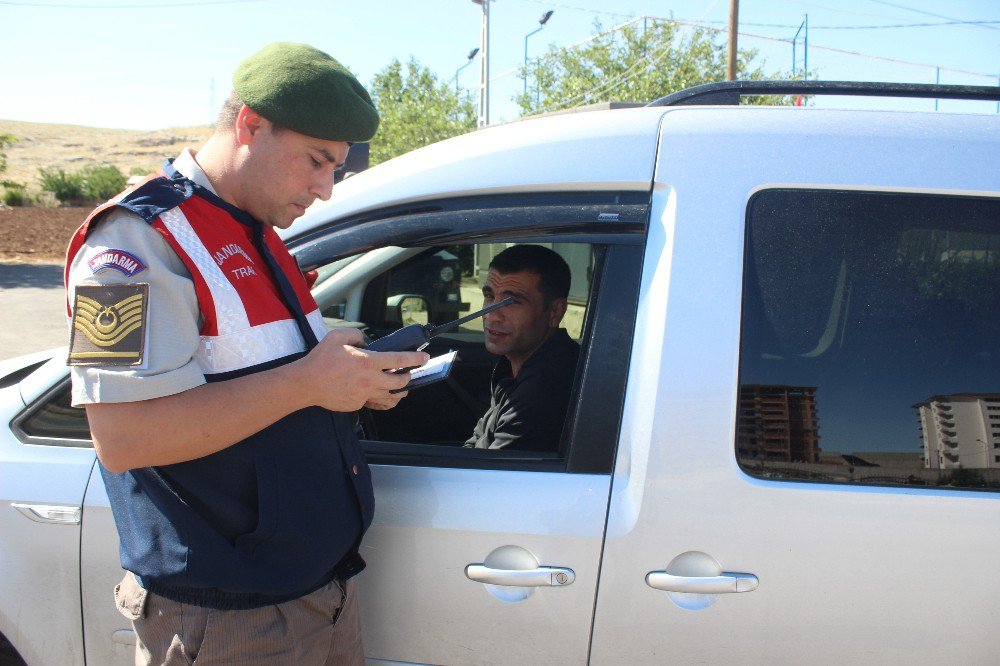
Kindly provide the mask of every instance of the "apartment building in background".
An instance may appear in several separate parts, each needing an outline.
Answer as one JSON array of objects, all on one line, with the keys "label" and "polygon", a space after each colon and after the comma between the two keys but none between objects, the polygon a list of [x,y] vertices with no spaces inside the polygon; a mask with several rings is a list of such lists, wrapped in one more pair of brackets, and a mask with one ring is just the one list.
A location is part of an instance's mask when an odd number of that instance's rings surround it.
[{"label": "apartment building in background", "polygon": [[932,397],[913,406],[917,411],[924,452],[924,468],[931,469],[1000,469],[1000,393],[977,394],[973,393],[958,393]]},{"label": "apartment building in background", "polygon": [[819,461],[820,448],[815,394],[816,387],[745,384],[740,386],[737,426],[738,454],[743,460],[752,459],[771,462],[797,462],[814,463]]}]

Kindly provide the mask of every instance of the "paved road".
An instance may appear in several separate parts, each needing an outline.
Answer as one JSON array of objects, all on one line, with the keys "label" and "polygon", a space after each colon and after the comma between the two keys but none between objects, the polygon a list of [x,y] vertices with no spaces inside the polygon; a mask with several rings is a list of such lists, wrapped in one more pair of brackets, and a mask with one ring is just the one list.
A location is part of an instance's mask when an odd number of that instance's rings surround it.
[{"label": "paved road", "polygon": [[22,264],[0,263],[0,360],[67,344],[68,338],[62,282],[62,266],[57,264]]}]

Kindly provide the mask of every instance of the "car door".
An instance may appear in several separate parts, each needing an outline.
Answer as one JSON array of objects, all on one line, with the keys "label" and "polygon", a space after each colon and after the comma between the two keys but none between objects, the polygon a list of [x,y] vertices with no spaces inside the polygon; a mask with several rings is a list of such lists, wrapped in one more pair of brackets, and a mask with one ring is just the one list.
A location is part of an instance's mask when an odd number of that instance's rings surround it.
[{"label": "car door", "polygon": [[59,380],[65,379],[65,350],[57,350],[54,358],[15,385],[0,390],[4,407],[3,422],[10,425],[0,444],[0,485],[2,504],[0,512],[0,532],[3,536],[0,552],[0,597],[3,601],[3,632],[28,663],[84,664],[83,631],[79,594],[80,568],[80,539],[84,493],[97,459],[86,438],[86,416],[69,407],[68,384]]},{"label": "car door", "polygon": [[[558,452],[485,451],[451,446],[379,440],[363,441],[372,468],[377,514],[360,550],[369,565],[359,580],[367,656],[373,660],[425,663],[580,663],[586,661],[607,507],[611,462],[616,441],[626,363],[621,360],[631,335],[646,208],[643,194],[534,197],[534,201],[500,198],[424,203],[412,216],[397,210],[383,220],[369,212],[363,225],[336,219],[337,234],[312,231],[306,242],[289,244],[303,269],[311,269],[363,249],[391,245],[426,245],[501,242],[585,243],[596,249],[577,387]],[[452,397],[423,418],[462,406]],[[347,301],[345,314],[348,321],[359,316]],[[598,222],[602,213],[616,223]]]},{"label": "car door", "polygon": [[633,355],[654,371],[630,375],[613,488],[593,636],[592,663],[872,663],[885,664],[996,663],[992,630],[1000,587],[981,573],[992,570],[1000,544],[1000,274],[1000,187],[996,119],[985,116],[802,112],[744,108],[670,111],[664,121]]}]

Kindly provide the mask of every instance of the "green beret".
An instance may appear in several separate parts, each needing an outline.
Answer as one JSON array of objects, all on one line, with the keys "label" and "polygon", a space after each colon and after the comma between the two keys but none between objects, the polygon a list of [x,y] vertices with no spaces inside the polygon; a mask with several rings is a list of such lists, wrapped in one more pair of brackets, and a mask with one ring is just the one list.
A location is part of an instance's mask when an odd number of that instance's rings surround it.
[{"label": "green beret", "polygon": [[367,141],[373,137],[379,124],[379,115],[368,93],[350,71],[329,55],[308,45],[289,42],[277,42],[269,45],[241,62],[233,76],[234,89],[243,103],[271,122],[302,134],[326,140],[356,142]]}]

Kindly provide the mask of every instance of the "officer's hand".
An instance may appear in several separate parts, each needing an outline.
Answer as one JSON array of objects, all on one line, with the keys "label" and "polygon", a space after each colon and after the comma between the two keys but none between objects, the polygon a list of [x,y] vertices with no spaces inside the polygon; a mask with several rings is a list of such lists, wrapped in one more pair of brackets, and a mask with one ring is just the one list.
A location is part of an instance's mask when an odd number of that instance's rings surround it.
[{"label": "officer's hand", "polygon": [[304,390],[310,392],[310,404],[316,404],[332,411],[345,412],[355,411],[367,404],[377,409],[387,409],[397,404],[404,394],[390,394],[391,390],[403,388],[409,382],[409,373],[395,374],[384,371],[399,368],[419,366],[427,362],[429,356],[423,352],[370,352],[359,347],[364,344],[361,332],[355,329],[330,332],[306,357],[300,360]]},{"label": "officer's hand", "polygon": [[[366,408],[377,410],[386,410],[391,409],[396,406],[401,399],[408,395],[408,392],[400,392],[398,393],[388,393],[386,398],[372,399],[365,403]],[[407,373],[401,376],[409,377],[409,373]]]}]

